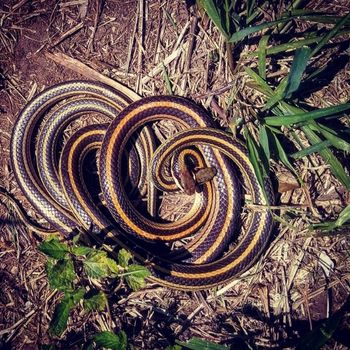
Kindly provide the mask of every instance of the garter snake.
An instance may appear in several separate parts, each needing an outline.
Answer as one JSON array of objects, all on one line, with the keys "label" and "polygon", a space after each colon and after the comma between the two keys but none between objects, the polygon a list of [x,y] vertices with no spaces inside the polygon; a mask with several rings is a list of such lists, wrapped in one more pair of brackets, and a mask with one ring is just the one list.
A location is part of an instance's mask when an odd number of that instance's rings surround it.
[{"label": "garter snake", "polygon": [[[133,102],[134,96],[126,91],[116,91],[104,85],[86,81],[74,81],[59,84],[43,91],[25,106],[16,122],[11,139],[11,160],[16,179],[23,192],[31,203],[52,226],[68,237],[75,228],[89,230],[93,226],[93,233],[97,240],[102,240],[106,235],[122,247],[129,249],[137,259],[143,261],[153,272],[152,279],[163,285],[184,290],[206,289],[226,282],[252,265],[267,242],[271,231],[272,219],[269,210],[261,210],[250,213],[244,233],[238,243],[232,247],[232,238],[239,235],[241,201],[236,169],[242,174],[254,204],[267,206],[263,190],[258,182],[244,146],[226,133],[216,130],[213,122],[201,108],[184,98],[169,96],[148,97]],[[201,190],[195,193],[194,203],[188,213],[180,220],[173,222],[165,222],[136,210],[129,198],[124,186],[123,173],[125,166],[122,156],[132,135],[144,126],[163,119],[168,119],[178,124],[182,130],[164,143],[156,150],[147,165],[146,177],[162,191],[176,191],[176,183],[163,170],[171,161],[171,154],[189,147],[203,154],[197,158],[203,167],[214,167],[217,173],[212,180],[201,185]],[[84,179],[82,164],[87,154],[97,148],[99,152],[98,171],[103,200],[110,214],[106,215],[89,194]],[[57,141],[59,133],[70,121],[87,112],[97,112],[107,116],[111,121],[109,125],[104,124],[90,125],[79,130],[68,139],[57,161]],[[170,242],[193,235],[193,240],[174,252],[170,251]],[[42,121],[41,134],[36,143],[37,151],[33,152],[33,139],[38,126]],[[45,113],[57,104],[57,109],[50,111],[49,117],[44,118]],[[270,185],[266,183],[266,192],[271,199]],[[153,154],[154,143],[150,150]]]}]

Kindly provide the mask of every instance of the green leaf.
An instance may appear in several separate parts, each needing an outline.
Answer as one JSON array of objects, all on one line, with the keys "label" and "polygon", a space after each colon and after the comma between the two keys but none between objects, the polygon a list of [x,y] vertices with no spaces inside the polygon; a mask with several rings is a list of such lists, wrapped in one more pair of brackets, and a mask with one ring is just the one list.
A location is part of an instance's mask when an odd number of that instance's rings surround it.
[{"label": "green leaf", "polygon": [[290,98],[293,93],[298,90],[305,70],[310,57],[311,51],[309,47],[304,46],[296,51],[288,77],[287,84],[284,94],[285,98]]},{"label": "green leaf", "polygon": [[140,265],[133,264],[128,266],[127,270],[128,271],[121,276],[124,276],[126,281],[130,288],[134,291],[136,291],[144,287],[146,284],[145,278],[149,276],[150,275],[150,271],[145,267]]},{"label": "green leaf", "polygon": [[274,26],[280,23],[283,23],[288,21],[292,19],[292,17],[288,18],[285,18],[274,21],[268,22],[263,23],[252,27],[248,27],[241,30],[235,33],[230,37],[229,42],[234,43],[238,42],[244,38],[249,35]]},{"label": "green leaf", "polygon": [[116,277],[119,272],[119,267],[115,261],[107,257],[107,253],[102,251],[95,251],[88,254],[87,258],[83,262],[85,270],[88,275],[93,278]]},{"label": "green leaf", "polygon": [[345,152],[350,152],[350,145],[348,142],[336,135],[336,132],[322,125],[315,123],[315,125],[311,125],[311,127],[315,127],[316,130],[320,133],[335,147]]},{"label": "green leaf", "polygon": [[58,238],[56,237],[51,237],[51,238],[41,243],[38,248],[42,252],[48,256],[55,259],[62,259],[66,256],[69,251],[69,247],[64,243],[59,242]]},{"label": "green leaf", "polygon": [[[325,161],[327,163],[330,165],[332,173],[344,184],[348,191],[350,191],[350,178],[346,173],[342,165],[339,161],[334,155],[330,149],[326,148],[319,151],[320,154]],[[300,127],[312,145],[316,144],[322,141],[314,131],[307,125]]]},{"label": "green leaf", "polygon": [[292,158],[296,159],[300,159],[313,153],[318,152],[332,145],[330,141],[326,140],[315,144],[311,146],[301,150],[292,154],[291,155]]},{"label": "green leaf", "polygon": [[265,169],[265,173],[267,174],[269,173],[270,163],[270,152],[269,139],[266,128],[263,124],[259,128],[259,140],[261,147],[263,151],[264,156],[262,160],[263,160],[263,164]]},{"label": "green leaf", "polygon": [[126,268],[128,266],[129,262],[132,258],[132,256],[130,252],[124,249],[120,249],[118,253],[118,262],[121,267]]},{"label": "green leaf", "polygon": [[125,350],[127,346],[127,337],[124,331],[122,331],[117,334],[114,333],[109,331],[104,331],[99,333],[98,333],[94,336],[93,341],[99,346],[107,349],[118,350]]},{"label": "green leaf", "polygon": [[165,350],[182,350],[183,348],[182,346],[178,345],[170,345],[166,347]]},{"label": "green leaf", "polygon": [[64,259],[56,261],[49,259],[46,264],[46,272],[48,277],[49,283],[51,288],[60,290],[61,291],[71,291],[73,287],[73,282],[76,277],[76,274],[74,270],[74,265],[72,259]]},{"label": "green leaf", "polygon": [[273,140],[276,147],[278,157],[286,167],[287,167],[296,175],[295,169],[289,161],[288,157],[284,149],[277,136],[273,134]]},{"label": "green leaf", "polygon": [[305,122],[309,121],[323,117],[335,115],[339,114],[345,111],[350,109],[350,103],[345,103],[347,104],[343,104],[335,106],[319,109],[309,112],[304,112],[292,115],[288,115],[276,117],[268,117],[264,118],[265,123],[268,125],[276,126],[289,125],[297,123]]},{"label": "green leaf", "polygon": [[266,49],[268,41],[270,37],[270,35],[263,35],[259,42],[258,53],[258,66],[259,74],[261,78],[266,79]]},{"label": "green leaf", "polygon": [[265,169],[261,166],[262,162],[260,155],[260,152],[254,140],[250,134],[249,130],[246,127],[244,130],[244,136],[247,142],[247,146],[249,155],[250,162],[251,162],[254,169],[255,174],[260,185],[263,191],[266,203],[268,203],[268,197],[265,188],[265,179],[267,176],[266,172],[265,174]]},{"label": "green leaf", "polygon": [[77,256],[86,256],[90,253],[94,252],[96,250],[94,249],[89,247],[83,246],[74,246],[76,247],[72,247],[70,251],[71,251],[71,253]]},{"label": "green leaf", "polygon": [[56,336],[60,336],[63,332],[66,329],[70,311],[83,297],[85,293],[85,288],[81,288],[73,293],[66,293],[64,297],[60,303],[56,307],[49,327],[50,333]]},{"label": "green leaf", "polygon": [[261,109],[264,111],[268,109],[272,109],[270,108],[275,105],[284,98],[285,94],[285,91],[288,81],[287,77],[286,77],[282,79],[278,86],[275,90],[273,94],[268,100],[264,107]]},{"label": "green leaf", "polygon": [[346,206],[339,215],[337,220],[333,221],[329,221],[317,224],[312,225],[312,229],[320,230],[324,232],[329,232],[334,230],[340,228],[347,223],[350,222],[350,205]]},{"label": "green leaf", "polygon": [[187,343],[176,341],[176,343],[188,349],[195,350],[229,350],[229,348],[225,346],[221,345],[211,342],[195,337],[191,338]]},{"label": "green leaf", "polygon": [[321,323],[322,324],[301,338],[295,349],[298,350],[310,350],[319,349],[323,347],[332,337],[334,333],[340,324],[346,313],[348,312],[350,304],[350,299],[349,296],[347,300],[341,308],[330,317],[326,320]]},{"label": "green leaf", "polygon": [[330,40],[339,32],[341,28],[350,18],[350,12],[340,20],[329,33],[322,38],[322,39],[314,49],[311,53],[311,56],[313,56],[317,54],[329,40]]},{"label": "green leaf", "polygon": [[92,311],[94,310],[99,311],[103,311],[105,308],[107,304],[107,298],[105,294],[101,291],[98,292],[98,293],[90,297],[91,298],[84,299],[83,303],[85,311]]},{"label": "green leaf", "polygon": [[228,39],[228,34],[226,30],[226,28],[224,28],[223,21],[219,12],[219,10],[215,3],[215,1],[211,0],[202,0],[201,2],[203,7],[210,18],[221,32],[224,37]]}]

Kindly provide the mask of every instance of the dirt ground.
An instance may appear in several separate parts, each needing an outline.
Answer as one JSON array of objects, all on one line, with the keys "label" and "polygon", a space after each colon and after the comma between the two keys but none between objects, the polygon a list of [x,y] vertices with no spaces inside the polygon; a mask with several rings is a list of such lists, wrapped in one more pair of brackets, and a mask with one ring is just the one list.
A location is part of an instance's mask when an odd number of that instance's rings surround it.
[{"label": "dirt ground", "polygon": [[[334,218],[349,201],[347,190],[333,177],[321,158],[315,156],[311,165],[308,161],[298,161],[297,166],[307,187],[307,191],[297,188],[291,179],[291,175],[281,164],[272,164],[280,185],[291,186],[278,195],[278,205],[295,206],[299,214],[276,226],[271,242],[258,263],[240,278],[213,291],[193,292],[176,291],[149,283],[142,291],[132,292],[125,286],[109,298],[109,311],[85,313],[79,310],[72,313],[67,330],[60,340],[48,336],[48,326],[60,294],[49,288],[44,266],[45,258],[37,249],[38,239],[20,223],[12,224],[16,214],[0,203],[1,222],[0,233],[0,349],[36,349],[46,344],[55,344],[59,348],[74,348],[74,342],[101,330],[124,330],[133,349],[162,349],[178,340],[185,341],[193,337],[199,337],[238,349],[293,348],[299,338],[341,307],[348,298],[350,277],[349,242],[346,233],[332,237],[317,237],[310,234],[307,224],[315,218],[320,221]],[[0,9],[0,183],[18,199],[34,219],[43,222],[27,202],[16,183],[9,161],[9,145],[13,126],[20,110],[37,92],[56,83],[86,77],[69,68],[60,54],[75,58],[104,75],[123,83],[143,96],[169,94],[168,75],[174,94],[188,97],[204,107],[225,127],[234,118],[249,121],[264,104],[263,96],[250,86],[244,67],[257,68],[257,59],[246,54],[258,46],[254,41],[237,49],[236,72],[232,75],[227,64],[223,39],[207,17],[182,1],[60,0],[1,0]],[[317,108],[349,101],[349,63],[339,64],[329,83],[309,93],[306,103]],[[339,0],[330,2],[310,1],[308,8],[323,10],[339,15],[347,11],[349,2]],[[349,339],[344,336],[350,327],[348,317],[339,328],[326,349],[350,349]],[[290,65],[292,56],[284,56],[278,61],[270,63],[272,79],[279,79]],[[323,267],[325,261],[335,263],[327,277]],[[267,8],[266,21],[278,15],[275,9]]]}]

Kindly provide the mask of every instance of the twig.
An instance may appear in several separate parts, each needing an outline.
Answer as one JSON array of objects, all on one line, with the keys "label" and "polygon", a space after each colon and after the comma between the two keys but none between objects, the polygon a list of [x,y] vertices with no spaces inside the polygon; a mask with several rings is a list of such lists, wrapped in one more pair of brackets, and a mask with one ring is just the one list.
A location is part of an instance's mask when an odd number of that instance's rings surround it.
[{"label": "twig", "polygon": [[188,82],[188,74],[190,70],[191,64],[191,60],[193,52],[195,41],[195,33],[197,26],[198,21],[198,17],[194,15],[191,19],[190,34],[189,44],[187,52],[186,60],[184,70],[184,79],[183,79],[180,87],[182,92],[184,92],[186,88],[186,86]]},{"label": "twig", "polygon": [[91,52],[95,51],[94,50],[94,43],[96,32],[98,27],[99,19],[103,9],[103,0],[96,0],[96,9],[94,19],[94,23],[91,35],[89,40],[88,49]]},{"label": "twig", "polygon": [[65,67],[74,71],[77,73],[82,75],[89,79],[96,80],[106,84],[124,93],[128,97],[132,100],[137,100],[141,97],[133,91],[127,87],[116,81],[103,75],[95,70],[86,65],[78,60],[68,56],[62,53],[56,53],[46,52],[45,55],[50,59],[61,65],[65,66]]},{"label": "twig", "polygon": [[84,24],[82,21],[75,26],[70,29],[61,35],[55,40],[54,40],[50,46],[50,48],[53,48],[69,37],[77,32],[81,29],[83,28]]},{"label": "twig", "polygon": [[144,31],[145,23],[145,4],[144,0],[139,0],[139,5],[138,26],[138,33],[139,37],[138,44],[139,48],[138,53],[138,69],[137,74],[136,91],[140,94],[141,94],[142,84],[141,76],[143,69],[143,65],[144,45],[144,41],[145,35]]}]

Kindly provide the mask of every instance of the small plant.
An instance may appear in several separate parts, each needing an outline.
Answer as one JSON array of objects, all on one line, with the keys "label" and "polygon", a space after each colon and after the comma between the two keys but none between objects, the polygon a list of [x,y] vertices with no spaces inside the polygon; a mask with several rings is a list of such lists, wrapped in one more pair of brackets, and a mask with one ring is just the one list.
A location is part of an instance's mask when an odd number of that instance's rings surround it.
[{"label": "small plant", "polygon": [[[117,262],[107,256],[106,252],[101,250],[84,246],[77,244],[77,238],[69,245],[60,241],[57,237],[53,236],[40,244],[39,248],[48,258],[46,265],[46,270],[50,287],[63,293],[63,297],[55,309],[49,328],[50,333],[55,336],[61,336],[66,329],[69,316],[71,310],[81,304],[83,308],[86,312],[94,311],[103,311],[107,305],[108,301],[108,296],[102,291],[91,287],[89,283],[89,279],[107,279],[123,278],[132,290],[136,291],[145,285],[145,278],[151,273],[143,266],[130,263],[132,257],[130,253],[123,249],[119,250]],[[115,349],[125,349],[126,345],[126,337],[125,333],[121,332],[117,335],[112,332],[103,332],[95,335],[91,341],[106,348]]]}]

